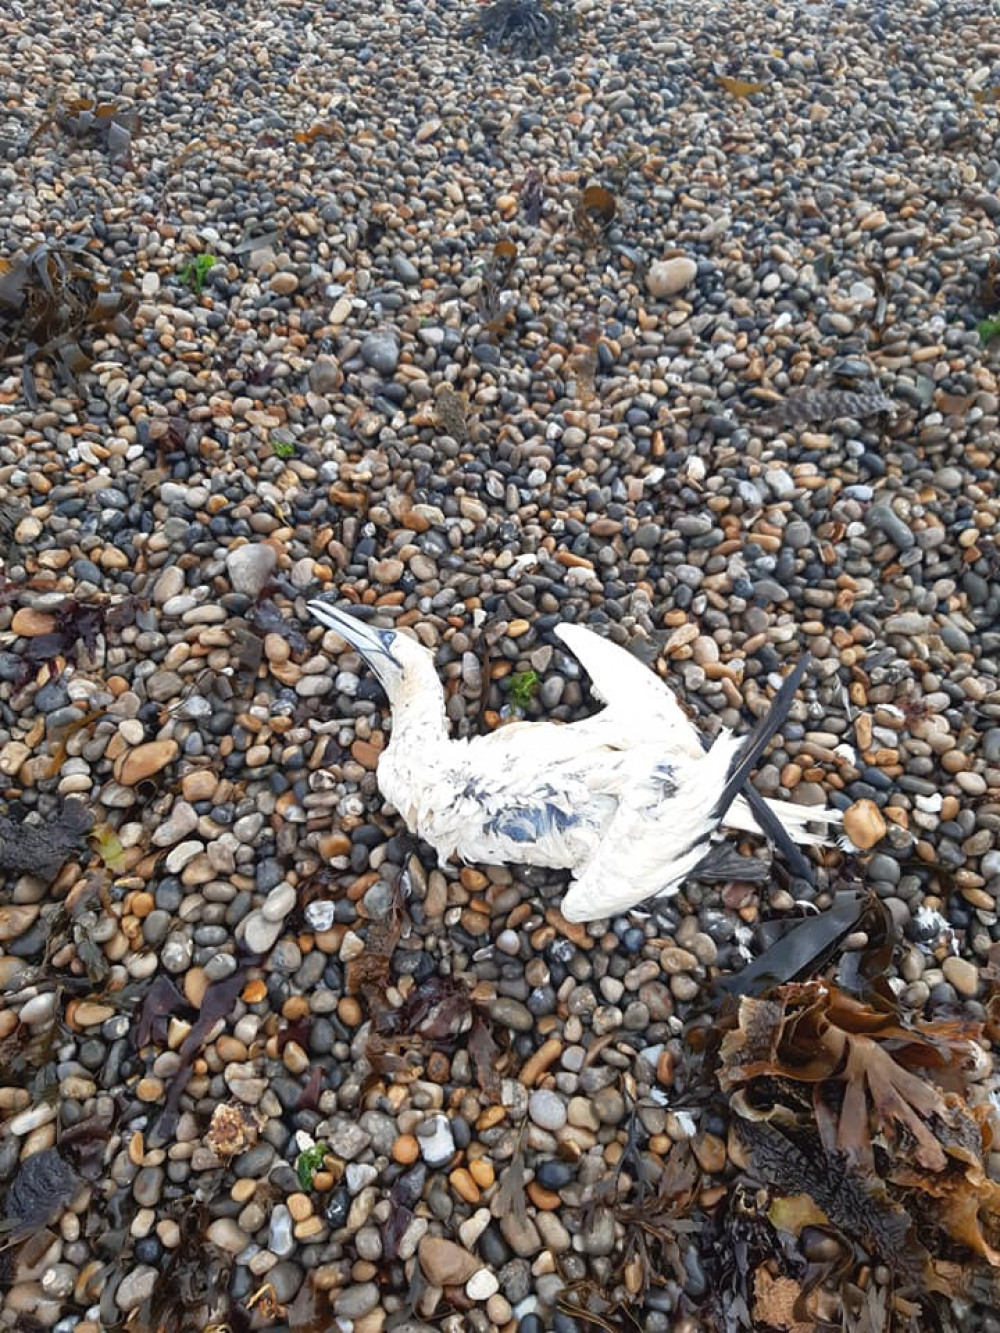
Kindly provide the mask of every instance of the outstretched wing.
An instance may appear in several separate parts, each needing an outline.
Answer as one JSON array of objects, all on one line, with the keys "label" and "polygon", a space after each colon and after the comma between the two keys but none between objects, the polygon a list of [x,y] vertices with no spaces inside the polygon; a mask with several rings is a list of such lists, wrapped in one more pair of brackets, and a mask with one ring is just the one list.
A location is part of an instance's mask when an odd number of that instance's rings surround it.
[{"label": "outstretched wing", "polygon": [[561,624],[553,631],[581,664],[590,678],[593,693],[607,704],[601,721],[617,726],[623,740],[646,742],[654,738],[659,740],[670,750],[696,756],[702,755],[703,748],[696,728],[683,711],[669,686],[630,652],[581,625]]}]

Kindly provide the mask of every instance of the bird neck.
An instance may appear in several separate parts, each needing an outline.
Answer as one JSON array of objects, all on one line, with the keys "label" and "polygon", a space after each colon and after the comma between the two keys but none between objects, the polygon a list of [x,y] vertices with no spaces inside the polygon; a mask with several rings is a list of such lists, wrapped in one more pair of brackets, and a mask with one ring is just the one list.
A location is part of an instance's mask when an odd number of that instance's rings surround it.
[{"label": "bird neck", "polygon": [[449,736],[444,697],[439,681],[435,679],[434,687],[407,692],[392,703],[392,741],[404,746],[416,753],[447,742]]}]

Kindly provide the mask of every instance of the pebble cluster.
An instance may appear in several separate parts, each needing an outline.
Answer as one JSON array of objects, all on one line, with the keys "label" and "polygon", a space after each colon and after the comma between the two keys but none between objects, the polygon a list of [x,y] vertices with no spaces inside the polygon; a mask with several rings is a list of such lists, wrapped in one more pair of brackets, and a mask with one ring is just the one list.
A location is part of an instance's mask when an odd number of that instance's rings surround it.
[{"label": "pebble cluster", "polygon": [[[398,0],[348,7],[305,0],[61,4],[10,0],[0,15],[0,255],[75,235],[136,298],[126,324],[92,332],[93,365],[69,385],[38,364],[38,406],[27,406],[17,363],[0,372],[0,814],[45,825],[81,800],[97,827],[54,877],[9,871],[0,902],[0,1182],[89,1122],[105,1124],[98,1172],[78,1172],[41,1245],[6,1258],[0,1325],[95,1333],[121,1319],[140,1329],[199,1217],[195,1247],[224,1273],[183,1328],[225,1325],[236,1302],[256,1327],[307,1328],[316,1301],[345,1333],[566,1333],[584,1326],[558,1305],[573,1280],[611,1281],[619,1239],[610,1213],[585,1206],[622,1156],[634,1094],[649,1157],[692,1135],[705,1177],[726,1171],[725,1123],[670,1107],[685,1029],[718,1004],[709,982],[760,951],[759,920],[799,910],[786,887],[691,886],[652,915],[572,927],[559,916],[560,875],[499,868],[438,869],[379,802],[374,774],[390,721],[383,696],[358,657],[308,621],[309,596],[368,604],[436,649],[456,735],[504,723],[516,673],[538,675],[525,715],[570,720],[591,708],[585,677],[550,634],[560,620],[582,620],[643,655],[705,722],[745,730],[803,650],[816,665],[755,784],[763,794],[838,805],[861,858],[825,852],[816,905],[842,880],[860,880],[883,899],[903,937],[892,979],[913,1012],[982,1018],[1000,899],[1000,353],[978,336],[980,280],[1000,244],[998,105],[1000,44],[980,1],[577,3],[553,50],[536,56],[487,47],[466,32],[473,0]],[[410,891],[386,1000],[396,1006],[432,977],[462,977],[507,1055],[498,1096],[483,1091],[462,1042],[425,1052],[407,1077],[379,1077],[368,1056],[371,1013],[344,977],[392,911],[401,876]],[[58,129],[51,108],[85,96],[141,112],[127,155]],[[649,1333],[696,1333],[706,1276],[655,1284],[638,1316]],[[202,1037],[167,1136],[156,1129],[206,994],[229,981],[235,999]],[[67,599],[101,608],[100,633],[40,666],[31,644],[54,632]],[[156,979],[170,978],[178,1001],[139,1045],[136,1022]],[[497,318],[483,295],[498,242],[518,247]],[[579,199],[591,184],[613,192],[613,218],[581,228]],[[514,1160],[525,1162],[526,1211],[504,1210],[501,1185]],[[43,1045],[56,1098],[14,1056]],[[830,392],[829,400],[781,423],[784,398]],[[386,1255],[394,1214],[413,1213]]]}]

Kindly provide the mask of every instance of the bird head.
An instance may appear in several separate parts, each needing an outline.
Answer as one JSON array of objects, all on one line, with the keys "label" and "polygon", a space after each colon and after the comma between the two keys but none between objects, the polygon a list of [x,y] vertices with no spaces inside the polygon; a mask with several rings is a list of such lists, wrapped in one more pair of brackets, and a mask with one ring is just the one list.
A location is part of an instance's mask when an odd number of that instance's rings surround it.
[{"label": "bird head", "polygon": [[361,654],[368,666],[373,670],[386,692],[390,704],[394,709],[418,694],[429,689],[435,694],[440,694],[441,688],[430,651],[409,635],[392,629],[378,627],[359,618],[355,613],[314,599],[308,603],[309,612],[322,624],[339,635]]}]

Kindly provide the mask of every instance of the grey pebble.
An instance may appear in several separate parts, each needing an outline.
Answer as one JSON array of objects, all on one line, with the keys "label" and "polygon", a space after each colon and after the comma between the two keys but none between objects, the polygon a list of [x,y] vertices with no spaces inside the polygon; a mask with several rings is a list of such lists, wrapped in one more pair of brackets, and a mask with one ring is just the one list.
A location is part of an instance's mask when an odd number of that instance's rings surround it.
[{"label": "grey pebble", "polygon": [[366,364],[384,376],[391,376],[395,371],[399,362],[400,350],[399,342],[394,333],[378,332],[367,336],[361,346],[360,353]]}]

